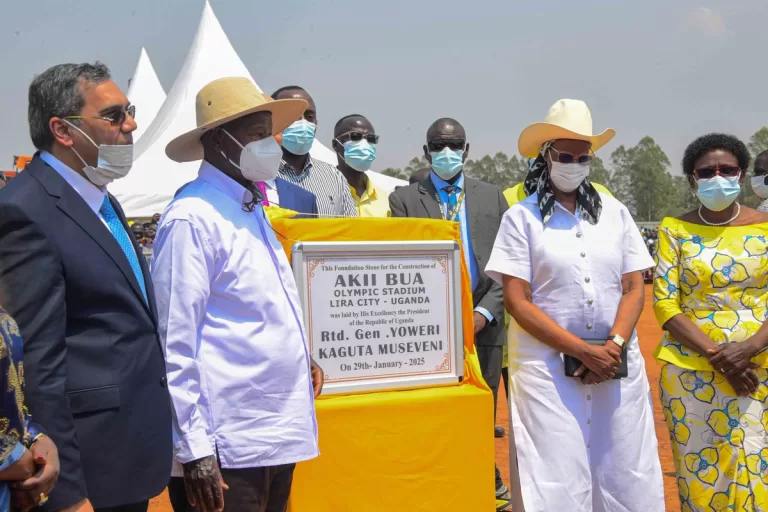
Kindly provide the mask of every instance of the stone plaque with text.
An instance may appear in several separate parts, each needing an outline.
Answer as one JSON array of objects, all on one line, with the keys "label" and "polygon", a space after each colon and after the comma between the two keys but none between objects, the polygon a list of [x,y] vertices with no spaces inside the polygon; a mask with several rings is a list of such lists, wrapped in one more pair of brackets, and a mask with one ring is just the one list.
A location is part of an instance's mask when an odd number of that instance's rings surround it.
[{"label": "stone plaque with text", "polygon": [[460,247],[455,241],[400,242],[303,242],[295,244],[293,250],[293,267],[302,300],[305,326],[310,353],[325,372],[325,393],[342,393],[375,389],[419,387],[459,381],[463,373],[463,351],[460,284]]}]

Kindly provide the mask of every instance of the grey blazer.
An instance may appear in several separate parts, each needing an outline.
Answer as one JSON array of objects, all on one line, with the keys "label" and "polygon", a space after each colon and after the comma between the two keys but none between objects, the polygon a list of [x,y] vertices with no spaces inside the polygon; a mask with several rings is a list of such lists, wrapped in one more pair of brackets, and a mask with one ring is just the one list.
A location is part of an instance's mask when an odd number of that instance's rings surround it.
[{"label": "grey blazer", "polygon": [[[487,276],[484,270],[488,262],[503,215],[509,207],[499,187],[471,178],[465,177],[465,201],[471,241],[480,276],[479,282],[473,293],[473,302],[475,307],[482,307],[491,313],[494,319],[476,336],[476,345],[503,345],[506,341],[506,334],[504,328],[504,308],[502,287]],[[436,198],[437,191],[430,177],[425,180],[405,187],[396,189],[389,198],[392,217],[400,217],[442,219],[442,214]]]}]

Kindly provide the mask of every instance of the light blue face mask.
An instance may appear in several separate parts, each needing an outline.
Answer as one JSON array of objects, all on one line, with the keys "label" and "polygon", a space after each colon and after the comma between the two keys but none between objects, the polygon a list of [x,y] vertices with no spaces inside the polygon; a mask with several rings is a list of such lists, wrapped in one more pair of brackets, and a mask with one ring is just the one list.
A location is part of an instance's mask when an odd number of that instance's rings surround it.
[{"label": "light blue face mask", "polygon": [[710,210],[718,212],[724,210],[734,202],[738,197],[741,190],[740,179],[740,175],[729,179],[718,175],[710,179],[699,181],[696,195],[703,205]]},{"label": "light blue face mask", "polygon": [[286,150],[295,155],[306,155],[310,150],[315,139],[316,125],[306,120],[302,119],[295,122],[284,130],[282,136],[282,145]]},{"label": "light blue face mask", "polygon": [[364,139],[359,141],[348,141],[343,144],[345,150],[343,159],[348,166],[359,172],[365,172],[369,170],[376,157],[376,146]]},{"label": "light blue face mask", "polygon": [[451,150],[449,147],[445,147],[441,152],[430,152],[432,159],[432,168],[437,175],[444,180],[449,180],[456,176],[463,169],[463,157],[464,151]]}]

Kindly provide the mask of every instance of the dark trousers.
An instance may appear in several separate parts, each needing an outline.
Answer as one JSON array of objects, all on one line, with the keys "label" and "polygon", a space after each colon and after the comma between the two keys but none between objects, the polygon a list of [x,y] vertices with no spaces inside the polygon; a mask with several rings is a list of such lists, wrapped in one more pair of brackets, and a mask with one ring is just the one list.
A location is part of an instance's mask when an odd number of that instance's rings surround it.
[{"label": "dark trousers", "polygon": [[503,346],[488,346],[482,345],[476,347],[483,378],[490,388],[493,394],[494,402],[494,421],[495,419],[499,385],[501,376],[503,356]]},{"label": "dark trousers", "polygon": [[508,400],[509,396],[509,381],[508,383],[509,375],[509,368],[507,367],[503,367],[502,369],[502,373],[501,373],[503,384],[504,382],[505,395]]},{"label": "dark trousers", "polygon": [[[483,377],[493,393],[494,423],[495,424],[497,400],[502,368],[503,356],[503,346],[489,346],[481,345],[476,347],[480,365]],[[495,480],[497,489],[504,484],[497,466],[495,469]],[[488,435],[492,435],[490,431]]]},{"label": "dark trousers", "polygon": [[95,509],[95,512],[146,512],[148,509],[148,501],[144,501],[136,504],[104,508],[99,508]]},{"label": "dark trousers", "polygon": [[[224,512],[282,512],[286,510],[291,488],[295,464],[277,466],[237,469],[221,468],[222,478],[229,488],[224,494]],[[196,512],[197,508],[189,505],[186,494],[183,478],[171,478],[168,488],[169,495],[174,512]]]}]

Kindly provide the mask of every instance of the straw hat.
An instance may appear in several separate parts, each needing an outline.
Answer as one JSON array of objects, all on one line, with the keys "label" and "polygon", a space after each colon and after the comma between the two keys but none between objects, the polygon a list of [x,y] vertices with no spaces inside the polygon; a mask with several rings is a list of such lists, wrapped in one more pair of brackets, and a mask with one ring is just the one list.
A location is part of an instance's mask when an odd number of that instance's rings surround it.
[{"label": "straw hat", "polygon": [[538,156],[540,148],[544,143],[552,140],[563,139],[582,140],[591,142],[593,152],[608,143],[615,135],[615,130],[609,128],[598,135],[594,135],[591,113],[585,102],[579,100],[561,99],[550,108],[545,121],[533,124],[524,129],[519,138],[518,145],[520,154],[527,158],[534,158]]},{"label": "straw hat", "polygon": [[262,93],[250,79],[242,77],[229,77],[215,80],[209,83],[200,90],[196,98],[196,110],[197,128],[174,139],[166,147],[166,155],[174,161],[181,162],[201,160],[204,156],[201,138],[203,134],[212,129],[239,118],[258,112],[272,112],[272,135],[281,133],[288,126],[300,118],[309,104],[303,99],[295,99],[274,100]]}]

